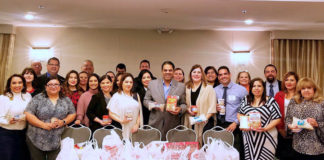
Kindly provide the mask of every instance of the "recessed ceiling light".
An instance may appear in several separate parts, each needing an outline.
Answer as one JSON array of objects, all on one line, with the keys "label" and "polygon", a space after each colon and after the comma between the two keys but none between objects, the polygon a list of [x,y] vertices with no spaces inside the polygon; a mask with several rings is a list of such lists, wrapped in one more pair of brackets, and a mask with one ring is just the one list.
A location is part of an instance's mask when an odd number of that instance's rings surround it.
[{"label": "recessed ceiling light", "polygon": [[44,9],[46,7],[42,5],[39,5],[38,8],[40,9]]},{"label": "recessed ceiling light", "polygon": [[254,21],[250,19],[248,19],[244,21],[245,23],[245,24],[249,25],[253,23]]},{"label": "recessed ceiling light", "polygon": [[33,20],[34,19],[34,15],[29,13],[25,15],[24,18],[28,20]]}]

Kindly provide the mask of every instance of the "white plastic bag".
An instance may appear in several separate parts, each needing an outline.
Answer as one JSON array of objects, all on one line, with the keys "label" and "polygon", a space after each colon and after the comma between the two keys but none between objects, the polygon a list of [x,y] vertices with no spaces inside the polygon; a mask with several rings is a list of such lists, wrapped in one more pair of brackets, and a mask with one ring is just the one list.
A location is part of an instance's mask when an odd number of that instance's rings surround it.
[{"label": "white plastic bag", "polygon": [[163,159],[163,152],[164,144],[167,142],[163,141],[154,141],[150,142],[147,146],[146,144],[146,148],[148,153],[148,158],[154,160],[159,160]]},{"label": "white plastic bag", "polygon": [[119,136],[118,135],[114,130],[112,130],[110,135],[105,136],[103,139],[102,145],[102,149],[109,154],[111,159],[118,159],[119,152],[121,151],[123,147],[123,143]]},{"label": "white plastic bag", "polygon": [[209,136],[208,141],[209,143],[207,144],[206,155],[206,159],[221,160],[239,160],[239,152],[232,146],[226,143],[219,139],[214,139],[210,137]]},{"label": "white plastic bag", "polygon": [[56,159],[57,160],[79,160],[78,156],[75,150],[74,149],[74,139],[70,138],[71,137],[67,137],[61,141],[61,150],[58,155]]}]

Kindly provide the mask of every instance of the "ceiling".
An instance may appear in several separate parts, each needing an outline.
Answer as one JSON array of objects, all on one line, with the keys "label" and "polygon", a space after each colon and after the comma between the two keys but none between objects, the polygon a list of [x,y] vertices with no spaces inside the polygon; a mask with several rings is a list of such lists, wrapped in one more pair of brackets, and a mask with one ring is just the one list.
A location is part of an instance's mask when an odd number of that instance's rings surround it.
[{"label": "ceiling", "polygon": [[[200,30],[254,30],[258,31],[262,30],[324,30],[324,0],[226,0],[0,0],[0,24],[11,24],[15,26],[54,27],[75,27],[98,28],[118,28],[141,29],[149,29],[166,28],[177,29]],[[24,19],[24,15],[30,11],[35,17],[34,21]],[[249,26],[243,22],[247,19],[251,19],[255,22]],[[245,14],[241,11],[246,10]],[[40,5],[44,7],[41,10]]]}]

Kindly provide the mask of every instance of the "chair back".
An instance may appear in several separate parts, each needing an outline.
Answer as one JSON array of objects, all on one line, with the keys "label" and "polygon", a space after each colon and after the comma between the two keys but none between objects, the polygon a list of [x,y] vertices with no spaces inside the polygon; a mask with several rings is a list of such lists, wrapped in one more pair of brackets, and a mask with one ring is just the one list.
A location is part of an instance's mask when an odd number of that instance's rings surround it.
[{"label": "chair back", "polygon": [[94,138],[97,142],[99,148],[103,147],[102,146],[102,142],[104,137],[111,134],[112,129],[113,130],[119,135],[120,139],[122,139],[122,130],[112,125],[107,125],[109,126],[106,126],[96,130],[95,131],[93,134],[93,140]]},{"label": "chair back", "polygon": [[223,128],[219,126],[216,126],[211,129],[206,131],[205,132],[203,135],[203,140],[204,144],[207,144],[208,142],[209,137],[213,138],[220,139],[225,142],[232,146],[233,146],[234,142],[234,136],[232,132],[227,131]]},{"label": "chair back", "polygon": [[182,125],[179,125],[173,129],[169,130],[166,135],[166,137],[167,141],[172,142],[192,142],[197,141],[197,136],[194,130],[188,128]]},{"label": "chair back", "polygon": [[141,142],[145,144],[143,145],[146,145],[153,141],[161,141],[161,132],[159,130],[148,125],[144,125],[143,127],[139,128],[137,132],[133,133],[131,138],[133,145],[135,141],[136,142]]},{"label": "chair back", "polygon": [[67,137],[73,138],[75,144],[87,141],[89,141],[91,137],[91,131],[88,127],[81,125],[77,125],[73,124],[73,125],[66,127],[63,132],[61,136],[61,139],[63,139]]}]

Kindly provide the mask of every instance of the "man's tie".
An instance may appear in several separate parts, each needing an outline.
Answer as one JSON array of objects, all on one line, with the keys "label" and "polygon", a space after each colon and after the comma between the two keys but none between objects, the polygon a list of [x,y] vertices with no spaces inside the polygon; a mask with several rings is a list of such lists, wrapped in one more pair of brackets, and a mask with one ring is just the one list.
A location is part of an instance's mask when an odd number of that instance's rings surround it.
[{"label": "man's tie", "polygon": [[[224,91],[223,94],[222,99],[224,99],[224,104],[226,110],[227,98],[227,91],[228,87],[223,87]],[[225,123],[225,116],[227,115],[220,115],[220,121],[222,124]]]},{"label": "man's tie", "polygon": [[273,86],[274,85],[270,84],[269,96],[274,97],[274,93]]}]

